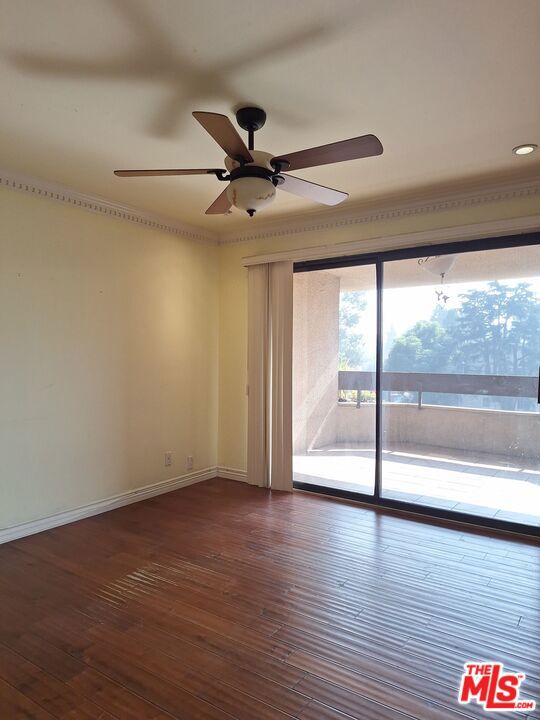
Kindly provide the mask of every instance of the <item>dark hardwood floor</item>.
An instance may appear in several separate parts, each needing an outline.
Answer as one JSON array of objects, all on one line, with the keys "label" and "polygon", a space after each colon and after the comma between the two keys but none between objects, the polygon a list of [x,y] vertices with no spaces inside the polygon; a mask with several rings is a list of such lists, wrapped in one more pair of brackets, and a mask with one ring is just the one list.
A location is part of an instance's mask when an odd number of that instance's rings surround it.
[{"label": "dark hardwood floor", "polygon": [[[521,695],[540,701],[540,547],[530,542],[420,521],[305,493],[274,493],[227,480],[213,480],[102,515],[0,546],[0,720],[32,719],[155,720],[199,718],[253,720],[300,718],[304,720],[405,720],[409,718],[432,720],[490,717],[478,705],[459,706],[456,693],[465,660],[496,660],[527,675]],[[503,717],[540,717],[537,713],[503,713]]]}]

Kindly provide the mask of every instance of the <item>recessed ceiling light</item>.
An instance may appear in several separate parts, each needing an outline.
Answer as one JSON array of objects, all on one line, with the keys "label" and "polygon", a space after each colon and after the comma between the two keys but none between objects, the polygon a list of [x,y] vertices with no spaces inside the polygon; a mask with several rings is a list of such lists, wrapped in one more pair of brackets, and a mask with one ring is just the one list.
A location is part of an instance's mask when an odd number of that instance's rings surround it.
[{"label": "recessed ceiling light", "polygon": [[526,144],[519,145],[513,148],[512,152],[516,155],[526,155],[532,153],[539,147],[535,144],[530,143]]}]

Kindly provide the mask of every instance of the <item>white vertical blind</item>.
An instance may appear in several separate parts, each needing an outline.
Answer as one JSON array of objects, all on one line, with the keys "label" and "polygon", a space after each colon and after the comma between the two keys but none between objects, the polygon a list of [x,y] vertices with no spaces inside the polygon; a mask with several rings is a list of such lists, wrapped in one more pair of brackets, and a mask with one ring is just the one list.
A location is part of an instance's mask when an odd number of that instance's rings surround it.
[{"label": "white vertical blind", "polygon": [[247,477],[250,484],[268,487],[269,483],[268,447],[269,443],[268,424],[268,413],[270,349],[269,284],[269,264],[261,264],[249,268],[248,275],[248,438]]},{"label": "white vertical blind", "polygon": [[248,483],[288,491],[292,491],[292,346],[293,298],[293,262],[286,261],[250,266],[248,272]]},{"label": "white vertical blind", "polygon": [[270,415],[271,419],[270,430],[270,485],[271,489],[292,491],[292,355],[293,323],[293,265],[291,261],[275,262],[270,265],[270,296],[271,354],[271,376]]}]

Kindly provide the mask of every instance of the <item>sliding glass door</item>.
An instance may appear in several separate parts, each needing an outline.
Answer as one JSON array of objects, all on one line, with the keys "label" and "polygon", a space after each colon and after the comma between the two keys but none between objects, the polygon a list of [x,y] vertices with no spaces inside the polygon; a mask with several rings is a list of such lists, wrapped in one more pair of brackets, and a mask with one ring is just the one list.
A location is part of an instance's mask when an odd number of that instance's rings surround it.
[{"label": "sliding glass door", "polygon": [[427,513],[519,529],[540,526],[540,411],[538,380],[540,364],[540,235],[396,251],[375,255],[304,263],[295,267],[294,300],[294,352],[293,375],[294,479],[296,486]]},{"label": "sliding glass door", "polygon": [[540,359],[540,247],[531,246],[397,260],[384,263],[383,305],[384,351],[382,496],[490,518],[535,524],[540,522],[540,417],[538,399],[538,375]]},{"label": "sliding glass door", "polygon": [[294,274],[293,392],[293,469],[295,481],[317,486],[373,495],[375,478],[375,421],[376,417],[375,380],[377,313],[376,270],[374,264]]}]

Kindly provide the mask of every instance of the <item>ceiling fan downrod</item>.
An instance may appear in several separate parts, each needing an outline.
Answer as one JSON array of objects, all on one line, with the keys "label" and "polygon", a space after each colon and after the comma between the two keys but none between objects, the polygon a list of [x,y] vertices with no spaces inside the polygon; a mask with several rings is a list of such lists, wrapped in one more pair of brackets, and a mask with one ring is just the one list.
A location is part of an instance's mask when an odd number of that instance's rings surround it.
[{"label": "ceiling fan downrod", "polygon": [[266,113],[262,108],[254,107],[245,107],[243,108],[239,108],[236,114],[236,119],[239,126],[248,132],[248,150],[254,150],[254,133],[263,127],[266,121]]}]

